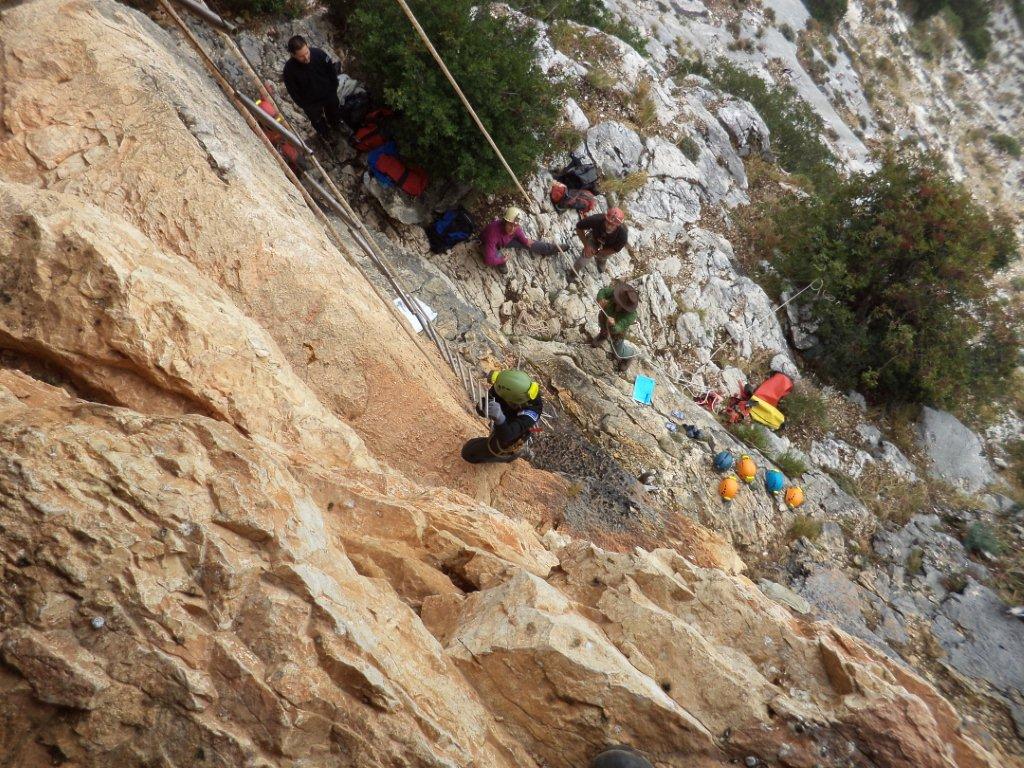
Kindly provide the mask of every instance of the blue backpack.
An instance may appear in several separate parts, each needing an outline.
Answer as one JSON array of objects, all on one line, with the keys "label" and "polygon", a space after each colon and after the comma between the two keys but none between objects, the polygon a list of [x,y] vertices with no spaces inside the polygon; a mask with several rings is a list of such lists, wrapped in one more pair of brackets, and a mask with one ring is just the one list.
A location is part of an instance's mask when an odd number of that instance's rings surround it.
[{"label": "blue backpack", "polygon": [[426,230],[431,252],[436,253],[444,253],[455,245],[468,239],[473,236],[477,229],[476,223],[472,216],[462,207],[449,209],[440,215]]}]

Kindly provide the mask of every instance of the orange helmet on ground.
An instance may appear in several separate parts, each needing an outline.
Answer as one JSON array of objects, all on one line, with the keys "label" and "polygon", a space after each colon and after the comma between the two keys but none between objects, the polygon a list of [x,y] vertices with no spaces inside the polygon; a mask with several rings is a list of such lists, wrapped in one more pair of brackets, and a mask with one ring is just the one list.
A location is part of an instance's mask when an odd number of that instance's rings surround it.
[{"label": "orange helmet on ground", "polygon": [[718,488],[719,494],[723,500],[730,501],[734,499],[739,492],[740,487],[736,477],[732,475],[730,475],[723,478],[720,482]]},{"label": "orange helmet on ground", "polygon": [[804,502],[804,494],[802,490],[799,486],[791,486],[786,490],[784,498],[786,503],[789,507],[794,509],[800,507]]},{"label": "orange helmet on ground", "polygon": [[757,473],[757,465],[749,455],[743,455],[740,460],[737,466],[737,472],[741,480],[748,484],[752,483],[756,477]]}]

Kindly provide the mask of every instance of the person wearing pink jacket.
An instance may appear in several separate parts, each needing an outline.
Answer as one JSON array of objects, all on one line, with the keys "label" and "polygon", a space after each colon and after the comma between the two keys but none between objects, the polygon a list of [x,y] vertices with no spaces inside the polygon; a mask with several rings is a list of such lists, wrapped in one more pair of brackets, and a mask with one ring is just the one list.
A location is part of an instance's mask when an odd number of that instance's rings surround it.
[{"label": "person wearing pink jacket", "polygon": [[481,254],[485,264],[496,268],[502,272],[507,272],[506,256],[502,253],[502,249],[509,247],[524,249],[540,255],[553,255],[561,250],[557,245],[529,239],[518,223],[522,216],[522,211],[514,206],[508,208],[501,217],[495,219],[483,229],[480,235]]}]

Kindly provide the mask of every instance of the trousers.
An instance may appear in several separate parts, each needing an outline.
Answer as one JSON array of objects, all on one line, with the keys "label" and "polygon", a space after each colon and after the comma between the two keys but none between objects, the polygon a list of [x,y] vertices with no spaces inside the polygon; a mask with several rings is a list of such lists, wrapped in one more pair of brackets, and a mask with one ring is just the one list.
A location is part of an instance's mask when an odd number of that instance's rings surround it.
[{"label": "trousers", "polygon": [[342,115],[337,93],[332,91],[323,100],[310,104],[300,105],[315,130],[320,137],[325,139],[332,133],[336,131],[342,120]]},{"label": "trousers", "polygon": [[466,462],[475,464],[486,463],[509,463],[513,461],[518,457],[516,453],[494,456],[488,448],[488,438],[475,438],[466,442],[462,448],[461,455]]}]

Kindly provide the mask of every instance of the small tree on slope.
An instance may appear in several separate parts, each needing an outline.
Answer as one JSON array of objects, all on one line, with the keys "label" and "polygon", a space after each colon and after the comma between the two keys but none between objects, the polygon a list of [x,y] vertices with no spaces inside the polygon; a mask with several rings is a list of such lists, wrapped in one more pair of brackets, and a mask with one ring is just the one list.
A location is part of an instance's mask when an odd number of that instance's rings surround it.
[{"label": "small tree on slope", "polygon": [[[359,65],[379,99],[402,114],[393,129],[402,154],[440,176],[468,183],[485,192],[500,190],[512,183],[396,2],[377,0],[335,0],[335,9],[345,16],[346,36]],[[514,171],[521,176],[532,172],[540,158],[549,150],[560,113],[557,88],[540,71],[535,52],[536,29],[517,26],[512,19],[495,17],[475,0],[410,0],[409,4]]]},{"label": "small tree on slope", "polygon": [[815,303],[822,345],[813,364],[841,387],[853,387],[894,402],[927,402],[951,408],[996,395],[1009,377],[1018,356],[1019,338],[1002,305],[993,298],[988,282],[997,266],[1004,265],[1017,244],[1006,224],[995,225],[964,188],[927,161],[887,158],[875,173],[854,175],[813,198],[782,204],[775,217],[776,266],[799,285],[821,277],[827,299]]}]

